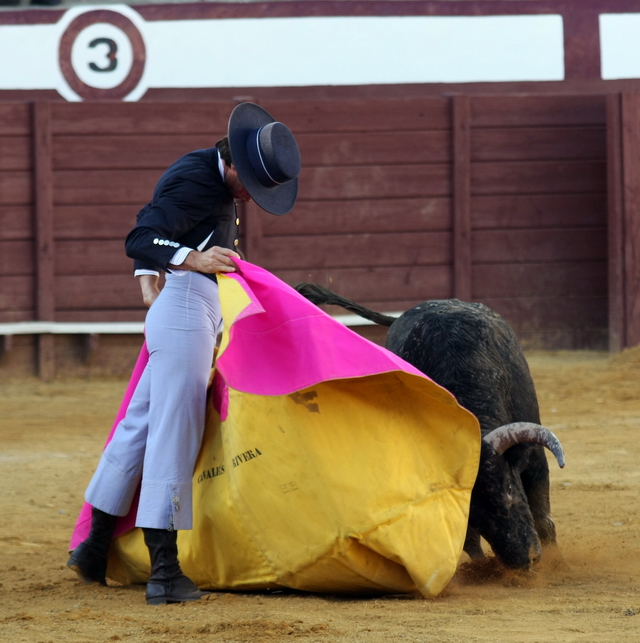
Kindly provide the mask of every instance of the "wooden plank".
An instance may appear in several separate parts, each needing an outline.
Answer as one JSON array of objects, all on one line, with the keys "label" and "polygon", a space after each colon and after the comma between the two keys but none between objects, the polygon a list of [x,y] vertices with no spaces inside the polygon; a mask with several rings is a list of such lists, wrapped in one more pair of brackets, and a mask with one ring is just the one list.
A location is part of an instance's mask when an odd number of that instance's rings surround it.
[{"label": "wooden plank", "polygon": [[[363,165],[401,163],[445,163],[451,161],[450,132],[446,130],[433,131],[379,132],[374,136],[367,132],[339,133],[324,132],[297,135],[304,168],[319,165]],[[111,169],[152,168],[165,169],[180,156],[193,150],[215,146],[217,139],[209,134],[177,134],[133,135],[83,135],[79,136],[63,135],[54,138],[54,168],[59,169]]]},{"label": "wooden plank", "polygon": [[[33,103],[33,138],[34,182],[35,244],[36,286],[35,293],[36,318],[41,321],[53,321],[55,318],[54,279],[53,196],[51,122],[50,107],[48,103]],[[38,350],[37,355],[39,376],[46,381],[51,380],[55,373],[55,354],[54,339],[52,335],[42,334],[37,338]]]},{"label": "wooden plank", "polygon": [[476,196],[472,197],[472,224],[475,229],[486,228],[579,227],[606,226],[607,198],[605,193],[600,194],[559,194]]},{"label": "wooden plank", "polygon": [[0,170],[17,170],[30,171],[32,164],[32,159],[31,140],[29,136],[0,136]]},{"label": "wooden plank", "polygon": [[11,275],[2,275],[2,288],[0,288],[0,312],[4,315],[12,315],[16,314],[21,315],[24,311],[28,311],[28,316],[15,319],[4,319],[4,321],[14,321],[33,320],[35,317],[35,310],[33,298],[33,291],[35,280],[33,274]]},{"label": "wooden plank", "polygon": [[182,155],[194,150],[213,147],[218,140],[210,134],[171,134],[133,135],[61,135],[54,137],[54,150],[53,157],[54,167],[58,170],[91,169],[148,169],[152,168],[164,170]]},{"label": "wooden plank", "polygon": [[367,132],[442,129],[450,128],[451,117],[448,97],[430,97],[428,98],[392,100],[378,99],[364,99],[301,101],[290,101],[286,102],[266,100],[261,101],[261,105],[278,120],[284,122],[297,135],[306,132]]},{"label": "wooden plank", "polygon": [[[448,165],[422,165],[402,166],[390,166],[310,168],[301,174],[299,199],[331,199],[382,198],[428,196],[447,196],[450,192],[450,171]],[[145,204],[150,198],[161,171],[157,170],[97,170],[75,171],[64,170],[54,172],[56,205],[97,204],[138,204],[138,208]]]},{"label": "wooden plank", "polygon": [[117,309],[129,308],[137,311],[141,306],[141,297],[138,282],[131,274],[126,275],[122,274],[110,275],[104,274],[102,275],[62,275],[57,278],[55,284],[55,294],[57,305],[57,311],[83,310],[82,311]]},{"label": "wooden plank", "polygon": [[433,163],[449,163],[451,159],[451,132],[447,129],[442,130],[388,131],[375,132],[373,136],[370,131],[347,132],[295,133],[302,155],[303,168],[318,165],[363,165]]},{"label": "wooden plank", "polygon": [[580,329],[606,329],[607,321],[606,298],[594,296],[595,297],[554,297],[486,298],[481,301],[494,309],[508,321],[517,332],[528,331],[549,331],[567,329],[574,331]]},{"label": "wooden plank", "polygon": [[579,10],[571,9],[563,11],[565,77],[567,81],[600,78],[601,68],[599,30],[599,19],[600,9],[587,6],[587,3],[582,3]]},{"label": "wooden plank", "polygon": [[[493,1],[481,1],[451,4],[405,2],[392,2],[383,4],[343,2],[329,3],[308,2],[260,3],[192,3],[181,7],[175,4],[140,4],[140,14],[148,21],[187,19],[246,19],[330,16],[408,16],[417,15],[440,16],[458,16],[529,15],[555,13],[570,16],[576,11],[576,6],[569,0],[542,1],[536,0],[526,3]],[[635,6],[634,0],[591,0],[577,5],[580,9],[584,6],[588,16],[594,11],[617,10],[632,10]],[[576,19],[573,29],[568,32],[571,37],[585,39],[582,30],[590,24]],[[574,65],[587,65],[593,58],[589,51],[581,56],[575,51]],[[578,49],[580,42],[572,44],[573,48]]]},{"label": "wooden plank", "polygon": [[[264,104],[267,100],[275,102],[295,101],[299,102],[360,99],[364,97],[371,99],[425,99],[442,97],[444,92],[448,95],[463,94],[478,96],[544,95],[548,96],[569,95],[601,95],[614,91],[637,91],[640,83],[635,79],[626,79],[607,81],[597,78],[588,80],[564,82],[550,81],[481,82],[441,84],[432,84],[357,86],[270,87],[248,88],[241,98]],[[166,88],[148,89],[140,103],[185,101],[202,102],[233,99],[238,97],[237,89],[233,88]],[[21,98],[29,100],[34,94],[24,91]],[[504,0],[509,10],[514,6],[514,0]],[[10,97],[6,89],[0,96]],[[48,100],[54,100],[56,95],[53,91],[53,98],[49,93]],[[175,9],[182,12],[183,8],[176,4]]]},{"label": "wooden plank", "polygon": [[0,171],[0,205],[27,205],[31,203],[32,189],[32,178],[30,172],[22,171]]},{"label": "wooden plank", "polygon": [[34,313],[33,309],[25,309],[13,308],[9,311],[0,309],[0,323],[13,323],[27,321],[32,321]]},{"label": "wooden plank", "polygon": [[30,136],[31,132],[31,118],[29,104],[17,102],[4,102],[0,104],[0,136]]},{"label": "wooden plank", "polygon": [[135,225],[136,215],[143,203],[138,204],[115,205],[74,205],[58,206],[54,208],[54,232],[57,240],[70,239],[119,239],[124,253],[124,238]]},{"label": "wooden plank", "polygon": [[154,188],[163,171],[160,170],[89,170],[85,171],[54,171],[55,199],[55,206],[84,204],[89,205],[107,205],[130,204],[136,207],[136,212],[146,203],[150,200]]},{"label": "wooden plank", "polygon": [[411,233],[363,234],[340,234],[317,236],[283,237],[271,237],[261,250],[261,265],[270,270],[285,269],[291,266],[308,269],[318,267],[328,268],[345,267],[405,266],[447,264],[451,263],[451,234],[446,232],[417,232]]},{"label": "wooden plank", "polygon": [[33,233],[32,226],[32,208],[29,206],[14,206],[8,205],[4,206],[0,205],[0,240],[15,240],[28,239],[32,238]]},{"label": "wooden plank", "polygon": [[620,352],[626,345],[625,285],[624,254],[625,247],[624,230],[624,200],[622,118],[622,99],[620,94],[612,94],[607,97],[607,135],[608,209],[607,227],[608,231],[608,269],[609,273],[608,290],[609,333],[608,338],[608,347],[611,352]]},{"label": "wooden plank", "polygon": [[606,261],[607,255],[606,228],[592,228],[562,229],[551,229],[485,230],[475,232],[472,247],[474,265],[481,263],[501,263],[556,262]]},{"label": "wooden plank", "polygon": [[338,230],[344,233],[374,232],[391,232],[441,230],[450,230],[452,225],[451,199],[447,197],[398,198],[389,199],[362,199],[347,201],[342,200],[298,201],[292,212],[283,217],[267,215],[262,215],[262,225],[265,236],[279,236],[307,234],[331,234]]},{"label": "wooden plank", "polygon": [[[448,264],[427,266],[378,267],[364,268],[334,268],[318,267],[309,269],[289,268],[275,271],[276,275],[291,286],[305,282],[318,283],[354,301],[378,311],[386,312],[405,310],[425,300],[448,298],[452,297],[452,287],[451,272]],[[344,314],[343,310],[338,314]]]},{"label": "wooden plank", "polygon": [[622,94],[622,153],[624,192],[624,247],[625,269],[624,279],[625,297],[625,310],[626,346],[634,346],[640,343],[640,154],[640,96],[633,94]]},{"label": "wooden plank", "polygon": [[473,298],[483,300],[487,298],[528,297],[538,296],[543,297],[555,297],[598,296],[607,298],[607,261],[598,262],[503,264],[478,264],[474,266],[473,283]]},{"label": "wooden plank", "polygon": [[214,141],[226,134],[229,116],[236,103],[229,101],[184,103],[168,102],[140,103],[114,102],[96,103],[60,103],[52,104],[53,130],[54,135],[71,134],[135,135],[148,134],[209,134]]},{"label": "wooden plank", "polygon": [[449,196],[451,192],[451,174],[449,165],[436,164],[432,165],[408,165],[370,166],[310,168],[301,172],[299,199],[338,199],[383,198],[436,196]]},{"label": "wooden plank", "polygon": [[606,101],[603,95],[586,96],[582,95],[549,96],[548,95],[515,95],[473,96],[471,102],[471,122],[473,128],[485,127],[564,126],[605,125],[606,120]]},{"label": "wooden plank", "polygon": [[133,260],[126,256],[123,239],[114,240],[104,239],[97,240],[89,239],[82,240],[65,240],[56,242],[54,268],[56,276],[71,275],[76,274],[81,275],[120,274],[133,275]]},{"label": "wooden plank", "polygon": [[[396,163],[428,161],[433,162],[450,162],[450,133],[448,129],[435,131],[377,132],[374,136],[370,132],[301,134],[297,136],[305,165],[377,163],[386,161]],[[109,136],[59,136],[55,138],[54,155],[55,168],[65,169],[101,167],[155,167],[164,168],[181,155],[192,150],[213,146],[216,142],[210,134],[174,135],[157,134],[153,135]],[[475,132],[472,143],[472,160],[500,159],[504,160],[574,158],[603,158],[605,154],[605,132],[603,127],[585,128],[558,128],[488,129]]]},{"label": "wooden plank", "polygon": [[606,131],[603,126],[565,128],[563,127],[512,128],[491,128],[475,130],[471,141],[471,158],[473,162],[498,160],[505,161],[580,159],[604,159],[606,155]]},{"label": "wooden plank", "polygon": [[606,193],[606,162],[596,160],[586,161],[542,161],[520,162],[489,162],[472,164],[471,177],[471,188],[474,195],[503,194],[601,193]]},{"label": "wooden plank", "polygon": [[36,262],[36,307],[38,312],[37,320],[54,321],[55,302],[53,297],[54,269],[53,202],[53,194],[51,160],[51,135],[50,106],[46,103],[34,103],[33,112],[34,177],[35,189],[34,194]]},{"label": "wooden plank", "polygon": [[470,102],[468,96],[455,96],[452,103],[453,117],[452,135],[453,139],[453,273],[454,297],[466,301],[471,300],[472,262],[471,247],[472,239],[471,216],[471,167],[470,154],[471,140],[470,117]]},{"label": "wooden plank", "polygon": [[0,241],[0,275],[4,278],[5,276],[26,275],[32,275],[34,271],[35,260],[33,243],[29,240],[10,240],[8,241]]}]

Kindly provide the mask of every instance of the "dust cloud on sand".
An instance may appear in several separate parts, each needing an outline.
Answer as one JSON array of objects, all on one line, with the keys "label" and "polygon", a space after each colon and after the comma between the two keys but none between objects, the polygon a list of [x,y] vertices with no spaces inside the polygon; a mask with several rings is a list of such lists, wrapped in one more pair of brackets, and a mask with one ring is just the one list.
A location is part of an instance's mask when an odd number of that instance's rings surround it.
[{"label": "dust cloud on sand", "polygon": [[616,357],[590,352],[529,353],[528,357],[539,393],[543,422],[560,437],[568,463],[562,471],[550,457],[552,505],[562,556],[547,554],[537,569],[527,574],[506,572],[491,559],[484,565],[471,565],[463,555],[458,573],[443,594],[431,602],[416,596],[362,597],[319,596],[294,593],[256,594],[221,593],[195,604],[149,607],[144,603],[144,587],[83,586],[65,566],[67,545],[87,485],[127,383],[120,380],[64,380],[47,384],[34,380],[0,382],[0,641],[4,643],[94,643],[103,641],[197,643],[205,641],[251,642],[304,641],[356,643],[394,640],[447,643],[619,642],[640,640],[640,349],[631,349]]}]

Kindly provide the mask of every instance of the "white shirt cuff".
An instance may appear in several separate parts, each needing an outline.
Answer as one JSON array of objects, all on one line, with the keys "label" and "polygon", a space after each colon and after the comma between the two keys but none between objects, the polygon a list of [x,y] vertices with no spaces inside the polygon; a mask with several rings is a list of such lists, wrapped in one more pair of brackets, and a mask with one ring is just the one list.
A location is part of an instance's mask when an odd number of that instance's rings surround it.
[{"label": "white shirt cuff", "polygon": [[187,256],[193,249],[183,246],[177,250],[173,257],[169,263],[173,265],[181,265],[185,260]]},{"label": "white shirt cuff", "polygon": [[138,269],[134,271],[134,276],[137,277],[143,275],[152,275],[159,276],[160,272],[148,269]]},{"label": "white shirt cuff", "polygon": [[[183,246],[177,250],[169,263],[177,266],[182,264],[185,260],[187,256],[193,249]],[[187,275],[189,271],[187,270],[171,269],[171,274],[178,276],[182,276]]]}]

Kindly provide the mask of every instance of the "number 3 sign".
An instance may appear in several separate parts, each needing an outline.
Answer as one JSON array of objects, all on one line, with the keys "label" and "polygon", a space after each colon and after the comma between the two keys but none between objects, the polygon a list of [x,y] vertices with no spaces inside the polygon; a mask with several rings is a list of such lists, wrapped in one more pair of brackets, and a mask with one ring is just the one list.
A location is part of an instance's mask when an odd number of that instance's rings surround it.
[{"label": "number 3 sign", "polygon": [[59,46],[59,62],[60,70],[69,88],[82,100],[126,99],[138,87],[144,71],[146,56],[144,41],[136,25],[126,16],[121,13],[105,9],[98,9],[81,13],[69,23],[62,35]]}]

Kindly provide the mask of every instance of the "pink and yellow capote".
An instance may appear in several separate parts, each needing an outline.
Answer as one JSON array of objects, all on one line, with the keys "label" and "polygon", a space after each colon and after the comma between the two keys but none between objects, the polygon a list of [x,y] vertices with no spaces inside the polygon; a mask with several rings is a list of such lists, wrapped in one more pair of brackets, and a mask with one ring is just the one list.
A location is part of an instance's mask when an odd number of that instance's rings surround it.
[{"label": "pink and yellow capote", "polygon": [[[453,576],[464,544],[471,491],[479,467],[480,433],[476,417],[458,405],[454,397],[403,360],[344,327],[269,272],[239,259],[237,272],[218,276],[224,331],[213,374],[204,439],[193,476],[194,529],[179,532],[180,563],[186,575],[202,588],[226,590],[263,590],[283,588],[330,593],[421,592],[426,598],[438,595]],[[140,530],[134,527],[136,501],[128,516],[120,520],[110,555],[108,577],[122,583],[147,582],[150,560]],[[122,419],[148,356],[144,345],[113,427]],[[87,536],[90,522],[90,507],[85,504],[72,537],[71,549]]]}]

